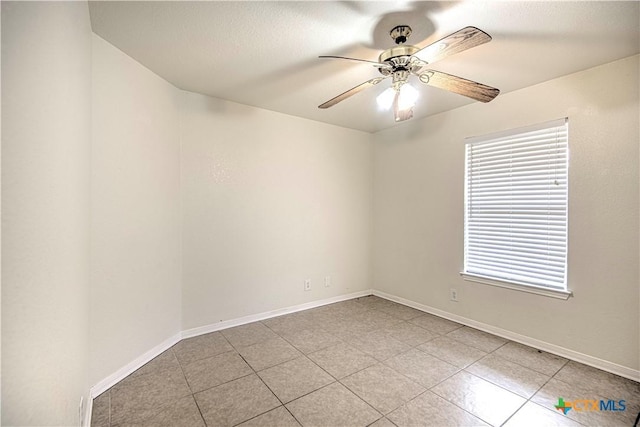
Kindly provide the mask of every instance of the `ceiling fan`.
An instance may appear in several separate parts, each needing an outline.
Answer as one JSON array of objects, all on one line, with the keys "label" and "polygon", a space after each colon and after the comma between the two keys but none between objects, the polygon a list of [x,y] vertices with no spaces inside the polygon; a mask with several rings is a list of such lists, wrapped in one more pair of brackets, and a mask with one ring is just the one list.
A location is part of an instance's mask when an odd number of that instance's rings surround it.
[{"label": "ceiling fan", "polygon": [[399,25],[390,30],[390,35],[397,45],[382,52],[377,61],[329,55],[319,57],[363,62],[372,64],[383,75],[367,81],[346,91],[322,104],[317,108],[326,109],[368,88],[376,85],[388,78],[392,79],[391,87],[380,94],[377,98],[378,105],[384,109],[394,108],[395,122],[410,119],[413,115],[413,108],[418,96],[418,91],[408,83],[409,76],[414,75],[424,84],[453,92],[483,102],[490,102],[500,93],[499,89],[435,70],[423,69],[429,64],[449,56],[491,41],[491,36],[479,29],[471,26],[463,28],[423,48],[405,44],[412,31],[408,25]]}]

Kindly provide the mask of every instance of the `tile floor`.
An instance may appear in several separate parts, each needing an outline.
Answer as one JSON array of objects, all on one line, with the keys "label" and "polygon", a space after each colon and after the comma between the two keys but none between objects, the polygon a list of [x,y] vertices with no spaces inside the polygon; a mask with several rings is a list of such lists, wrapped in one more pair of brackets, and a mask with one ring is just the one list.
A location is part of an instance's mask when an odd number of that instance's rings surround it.
[{"label": "tile floor", "polygon": [[[93,404],[92,426],[330,426],[513,426],[632,426],[640,407],[640,384],[635,382],[374,296],[369,296],[270,319],[183,340],[96,398]],[[570,410],[565,416],[554,408],[561,396],[566,401],[577,399],[626,400],[626,411],[611,412]]]}]

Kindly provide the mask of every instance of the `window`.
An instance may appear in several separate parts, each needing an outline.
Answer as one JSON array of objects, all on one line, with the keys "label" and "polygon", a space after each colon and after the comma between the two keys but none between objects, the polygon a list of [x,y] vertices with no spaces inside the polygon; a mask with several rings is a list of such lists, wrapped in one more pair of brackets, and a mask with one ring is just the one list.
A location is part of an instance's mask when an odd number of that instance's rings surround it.
[{"label": "window", "polygon": [[568,128],[567,118],[555,121],[490,135],[466,139],[465,216],[464,279],[567,299],[571,294],[567,289],[566,272],[567,246]]}]

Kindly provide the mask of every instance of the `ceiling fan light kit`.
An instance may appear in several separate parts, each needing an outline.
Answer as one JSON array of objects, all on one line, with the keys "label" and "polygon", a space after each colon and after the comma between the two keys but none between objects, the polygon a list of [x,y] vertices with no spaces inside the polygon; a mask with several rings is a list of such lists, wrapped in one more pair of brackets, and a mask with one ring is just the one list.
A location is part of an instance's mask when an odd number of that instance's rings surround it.
[{"label": "ceiling fan light kit", "polygon": [[393,105],[395,122],[413,118],[413,108],[419,96],[419,91],[408,83],[409,76],[418,76],[418,82],[449,91],[483,102],[489,102],[500,93],[498,89],[453,75],[433,70],[424,70],[428,64],[479,45],[489,42],[491,38],[488,34],[474,27],[466,27],[429,45],[422,48],[410,45],[404,45],[413,30],[407,25],[399,25],[390,30],[390,36],[397,45],[384,51],[379,55],[378,62],[361,59],[337,56],[319,56],[323,58],[342,59],[369,63],[376,67],[383,77],[374,78],[350,89],[320,105],[319,108],[324,109],[331,107],[363,90],[375,85],[388,78],[392,78],[391,86],[376,97],[377,105],[384,110],[389,110]]},{"label": "ceiling fan light kit", "polygon": [[395,121],[401,121],[409,119],[413,116],[413,108],[419,96],[419,92],[412,86],[406,82],[406,78],[403,80],[396,80],[394,75],[394,81],[391,87],[388,88],[379,95],[376,99],[379,108],[383,110],[389,110],[393,105],[394,111],[394,115]]}]

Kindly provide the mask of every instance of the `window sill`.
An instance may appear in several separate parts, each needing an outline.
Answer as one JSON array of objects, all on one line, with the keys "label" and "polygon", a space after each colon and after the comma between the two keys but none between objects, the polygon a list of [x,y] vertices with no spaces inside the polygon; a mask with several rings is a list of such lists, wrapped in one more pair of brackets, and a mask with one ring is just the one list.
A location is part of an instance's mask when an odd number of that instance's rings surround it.
[{"label": "window sill", "polygon": [[461,272],[460,274],[463,278],[465,280],[492,286],[500,287],[523,292],[532,293],[538,295],[559,299],[566,300],[574,294],[569,290],[558,290],[534,286],[532,285],[527,285],[504,281],[477,275]]}]

